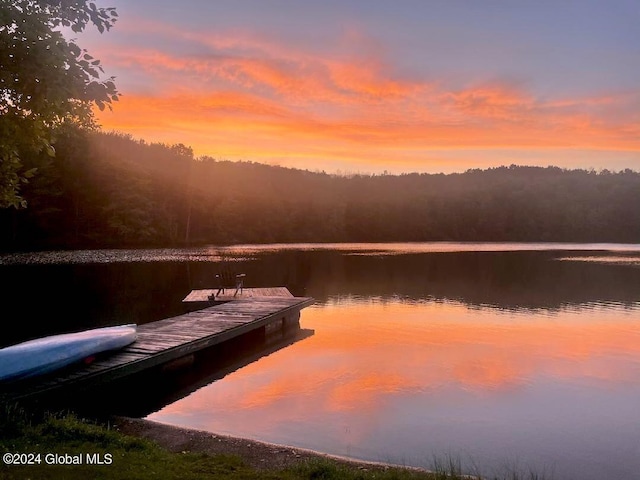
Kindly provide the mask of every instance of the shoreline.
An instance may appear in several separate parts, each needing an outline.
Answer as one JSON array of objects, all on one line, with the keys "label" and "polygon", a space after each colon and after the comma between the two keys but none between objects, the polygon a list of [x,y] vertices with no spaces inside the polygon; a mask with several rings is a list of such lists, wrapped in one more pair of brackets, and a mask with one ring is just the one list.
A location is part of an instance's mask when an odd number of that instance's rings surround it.
[{"label": "shoreline", "polygon": [[314,460],[326,460],[365,471],[370,470],[380,470],[401,469],[424,473],[433,473],[424,468],[380,462],[360,460],[329,454],[307,449],[218,434],[200,430],[174,426],[144,419],[118,416],[112,418],[111,422],[115,430],[126,435],[145,438],[174,453],[183,452],[203,453],[213,455],[235,455],[241,458],[247,465],[259,470],[276,469],[285,469]]}]

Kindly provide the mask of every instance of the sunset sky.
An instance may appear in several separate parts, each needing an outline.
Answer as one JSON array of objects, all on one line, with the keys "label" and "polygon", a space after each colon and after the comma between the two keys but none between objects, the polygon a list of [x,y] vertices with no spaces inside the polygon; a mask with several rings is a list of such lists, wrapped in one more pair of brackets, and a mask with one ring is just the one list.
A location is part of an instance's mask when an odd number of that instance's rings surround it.
[{"label": "sunset sky", "polygon": [[357,173],[448,172],[510,164],[640,170],[640,4],[637,0],[437,1],[308,1],[100,0],[100,7],[116,6],[120,19],[112,30],[101,35],[93,31],[78,36],[79,43],[103,63],[107,75],[114,75],[122,97],[112,111],[99,112],[98,120],[106,131],[117,130],[151,142],[180,143],[193,147],[195,154],[230,160],[244,160],[331,172]]}]

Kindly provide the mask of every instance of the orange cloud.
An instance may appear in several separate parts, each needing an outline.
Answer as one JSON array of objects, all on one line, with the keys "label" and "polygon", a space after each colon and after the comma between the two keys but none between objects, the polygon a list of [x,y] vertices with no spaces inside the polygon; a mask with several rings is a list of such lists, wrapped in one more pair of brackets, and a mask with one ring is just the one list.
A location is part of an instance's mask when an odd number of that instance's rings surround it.
[{"label": "orange cloud", "polygon": [[570,157],[572,148],[621,156],[615,152],[640,153],[640,121],[633,106],[640,108],[640,91],[572,99],[543,99],[512,84],[496,82],[449,90],[445,83],[399,75],[384,55],[355,50],[340,57],[322,55],[249,35],[214,35],[195,32],[172,32],[174,36],[196,43],[204,49],[197,55],[177,55],[152,49],[104,51],[104,63],[139,74],[146,93],[126,92],[112,112],[97,112],[98,119],[105,129],[123,131],[153,141],[189,144],[197,154],[223,158],[287,163],[306,169],[323,159],[323,167],[338,164],[387,168],[397,162],[405,170],[426,170],[425,162],[454,162],[453,155],[439,155],[442,150],[456,151],[461,158],[468,149],[479,149],[472,160],[486,159],[505,149],[528,156],[533,149],[543,158]]},{"label": "orange cloud", "polygon": [[487,85],[444,94],[444,102],[450,101],[453,108],[464,115],[477,116],[484,119],[499,119],[519,121],[530,117],[530,113],[536,103],[532,97],[507,85]]},{"label": "orange cloud", "polygon": [[507,121],[494,123],[495,118],[514,114],[505,111],[499,114],[494,106],[480,108],[479,115],[489,107],[487,125],[473,121],[467,124],[439,122],[434,117],[426,122],[402,117],[391,105],[388,112],[381,112],[377,108],[372,115],[364,106],[347,118],[334,118],[333,114],[323,115],[253,94],[227,91],[205,95],[185,95],[150,97],[124,96],[113,112],[102,113],[98,118],[106,130],[122,130],[152,140],[195,145],[198,153],[225,158],[241,150],[246,159],[295,155],[303,158],[322,155],[385,161],[411,159],[413,149],[423,154],[440,149],[485,148],[591,148],[605,150],[640,150],[640,139],[614,127],[595,123],[583,115],[556,117],[546,124],[543,117],[532,116],[529,124],[524,126]]}]

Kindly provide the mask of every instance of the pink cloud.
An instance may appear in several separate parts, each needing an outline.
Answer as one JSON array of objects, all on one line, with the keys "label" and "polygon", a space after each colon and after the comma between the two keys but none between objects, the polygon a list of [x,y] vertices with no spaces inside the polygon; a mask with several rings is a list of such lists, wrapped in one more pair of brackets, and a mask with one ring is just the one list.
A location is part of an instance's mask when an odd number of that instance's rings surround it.
[{"label": "pink cloud", "polygon": [[151,34],[175,38],[197,46],[191,53],[179,54],[152,48],[134,48],[99,52],[105,63],[141,76],[137,90],[123,93],[123,97],[113,113],[98,115],[105,128],[126,131],[153,140],[189,143],[198,152],[217,156],[242,155],[244,159],[335,157],[357,162],[418,162],[415,152],[436,151],[440,149],[502,149],[506,148],[567,149],[574,148],[640,152],[640,90],[581,98],[550,99],[537,97],[533,92],[507,81],[477,84],[470,80],[467,86],[452,88],[446,82],[402,75],[386,55],[365,37],[356,35],[354,46],[343,52],[311,51],[248,32],[186,32],[171,26],[149,22],[135,26]]}]

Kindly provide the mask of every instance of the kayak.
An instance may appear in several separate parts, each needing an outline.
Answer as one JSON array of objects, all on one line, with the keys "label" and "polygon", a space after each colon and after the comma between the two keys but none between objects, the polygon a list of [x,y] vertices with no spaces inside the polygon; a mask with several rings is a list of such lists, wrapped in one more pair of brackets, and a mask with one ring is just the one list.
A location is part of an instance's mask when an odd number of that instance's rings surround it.
[{"label": "kayak", "polygon": [[77,332],[54,335],[28,341],[0,349],[0,381],[19,380],[49,373],[69,365],[82,361],[102,352],[120,349],[134,342],[137,337],[137,326],[132,324],[98,328]]}]

